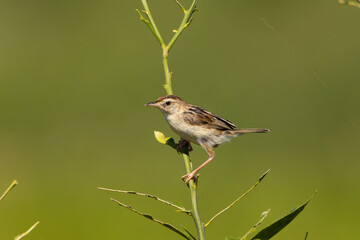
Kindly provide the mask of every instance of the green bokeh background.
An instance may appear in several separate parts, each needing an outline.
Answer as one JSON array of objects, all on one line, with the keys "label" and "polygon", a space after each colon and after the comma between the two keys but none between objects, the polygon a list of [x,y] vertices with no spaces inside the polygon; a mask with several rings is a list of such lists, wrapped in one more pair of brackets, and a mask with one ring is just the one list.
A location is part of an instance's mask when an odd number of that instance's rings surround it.
[{"label": "green bokeh background", "polygon": [[[153,129],[175,137],[157,110],[143,107],[145,103],[165,94],[162,85],[164,81],[160,49],[155,39],[138,17],[134,8],[141,8],[141,1],[49,1],[1,0],[0,8],[0,193],[16,178],[20,183],[0,204],[0,239],[12,239],[40,219],[40,225],[25,239],[180,239],[174,233],[111,202],[108,198],[112,197],[179,227],[181,223],[194,232],[192,219],[152,200],[100,191],[99,186],[148,192],[190,207],[188,190],[179,177],[185,173],[183,160],[171,149],[156,142],[153,136]],[[264,224],[268,224],[295,206],[302,203],[318,189],[318,193],[307,207],[276,239],[303,239],[308,230],[310,239],[359,239],[360,186],[359,161],[360,125],[360,64],[360,9],[338,4],[337,0],[297,1],[240,1],[225,1],[200,1],[193,23],[183,34],[170,53],[169,62],[173,77],[174,92],[186,100],[231,120],[239,127],[265,127],[274,130],[271,134],[243,136],[217,148],[215,161],[201,171],[199,194],[200,211],[205,221],[251,186],[263,172],[270,168],[270,174],[257,188],[230,211],[219,217],[207,230],[208,239],[222,239],[226,236],[242,236],[268,208],[273,209]],[[169,39],[182,18],[182,13],[171,0],[148,1],[164,38]],[[196,146],[191,157],[197,167],[208,155]]]}]

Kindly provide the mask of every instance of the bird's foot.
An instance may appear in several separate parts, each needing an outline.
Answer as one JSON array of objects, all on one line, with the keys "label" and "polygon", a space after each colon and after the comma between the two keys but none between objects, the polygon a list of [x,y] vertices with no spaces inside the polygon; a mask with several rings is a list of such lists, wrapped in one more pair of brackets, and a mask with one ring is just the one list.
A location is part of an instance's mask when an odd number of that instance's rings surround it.
[{"label": "bird's foot", "polygon": [[185,181],[186,184],[188,184],[191,179],[194,179],[194,182],[198,181],[197,180],[195,176],[196,172],[194,171],[192,172],[187,174],[183,176],[182,175],[182,180]]},{"label": "bird's foot", "polygon": [[181,149],[186,145],[188,146],[188,150],[189,152],[193,150],[191,145],[190,142],[184,139],[181,139],[179,142],[178,146],[176,148],[177,152],[179,152],[180,154]]}]

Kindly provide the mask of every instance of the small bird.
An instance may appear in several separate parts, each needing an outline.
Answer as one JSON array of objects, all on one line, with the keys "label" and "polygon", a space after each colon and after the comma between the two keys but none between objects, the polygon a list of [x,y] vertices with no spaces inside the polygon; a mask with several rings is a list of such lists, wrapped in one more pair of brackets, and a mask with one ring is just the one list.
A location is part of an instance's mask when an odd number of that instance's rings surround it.
[{"label": "small bird", "polygon": [[235,125],[229,121],[206,110],[196,106],[188,104],[179,97],[174,95],[168,95],[158,98],[156,101],[145,104],[145,106],[152,106],[158,108],[162,113],[173,131],[179,135],[181,139],[177,148],[179,151],[183,146],[188,145],[190,152],[192,149],[190,142],[200,145],[208,154],[208,159],[191,173],[182,176],[182,178],[187,183],[194,177],[198,171],[214,159],[215,154],[213,148],[215,148],[222,143],[230,141],[233,138],[248,133],[265,133],[271,131],[268,129],[237,129]]}]

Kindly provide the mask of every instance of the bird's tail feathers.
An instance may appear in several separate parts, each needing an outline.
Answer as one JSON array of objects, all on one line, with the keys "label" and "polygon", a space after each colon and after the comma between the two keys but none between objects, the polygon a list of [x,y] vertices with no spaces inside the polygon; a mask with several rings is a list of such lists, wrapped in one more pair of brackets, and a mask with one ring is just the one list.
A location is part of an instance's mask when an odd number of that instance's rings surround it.
[{"label": "bird's tail feathers", "polygon": [[230,130],[226,131],[226,134],[231,135],[240,135],[250,133],[264,133],[272,131],[269,129],[236,129],[234,130]]}]

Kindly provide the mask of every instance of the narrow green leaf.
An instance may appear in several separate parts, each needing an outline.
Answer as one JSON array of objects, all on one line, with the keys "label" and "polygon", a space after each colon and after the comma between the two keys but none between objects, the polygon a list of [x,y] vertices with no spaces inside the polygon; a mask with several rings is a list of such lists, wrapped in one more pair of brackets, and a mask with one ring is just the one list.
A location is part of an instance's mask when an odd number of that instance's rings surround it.
[{"label": "narrow green leaf", "polygon": [[245,240],[247,237],[249,235],[256,230],[256,228],[260,226],[269,213],[270,211],[270,209],[268,209],[268,210],[262,213],[260,217],[261,218],[247,233],[242,237],[230,237],[224,238],[227,240]]},{"label": "narrow green leaf", "polygon": [[195,235],[191,234],[191,232],[186,229],[183,225],[181,225],[184,230],[188,233],[189,237],[190,237],[194,240],[198,240],[193,236]]},{"label": "narrow green leaf", "polygon": [[17,180],[14,180],[10,185],[1,196],[0,199],[1,201],[18,183]]},{"label": "narrow green leaf", "polygon": [[303,204],[300,206],[296,207],[289,212],[284,216],[277,220],[273,223],[267,227],[263,229],[252,238],[252,240],[255,239],[267,240],[271,238],[280,231],[287,226],[290,222],[294,220],[297,215],[302,211],[303,211],[305,207],[314,196],[317,193],[315,192],[313,196]]},{"label": "narrow green leaf", "polygon": [[269,172],[270,170],[269,168],[265,173],[260,176],[258,182],[261,182]]},{"label": "narrow green leaf", "polygon": [[41,221],[38,221],[33,225],[25,232],[15,237],[14,240],[19,240],[23,238],[29,234],[40,222]]},{"label": "narrow green leaf", "polygon": [[122,203],[115,199],[112,198],[110,199],[119,205],[128,209],[146,218],[163,226],[167,228],[180,235],[186,239],[191,240],[190,237],[185,234],[174,226],[170,224],[156,219],[150,215],[145,213],[140,212],[128,205],[126,205]]},{"label": "narrow green leaf", "polygon": [[270,212],[271,211],[269,208],[268,210],[262,213],[261,215],[261,219],[246,233],[240,240],[245,240],[248,236],[249,235],[255,231],[257,227],[259,227]]}]

